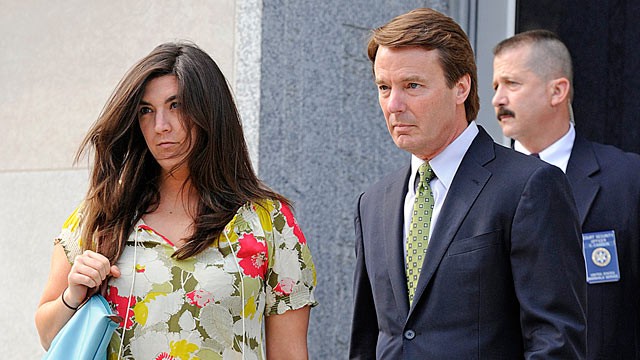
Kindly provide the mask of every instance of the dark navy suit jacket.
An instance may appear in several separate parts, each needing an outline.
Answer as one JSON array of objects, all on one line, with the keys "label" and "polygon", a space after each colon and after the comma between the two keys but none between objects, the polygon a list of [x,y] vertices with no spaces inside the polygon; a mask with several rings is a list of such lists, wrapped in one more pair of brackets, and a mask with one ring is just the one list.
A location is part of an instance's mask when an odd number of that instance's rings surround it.
[{"label": "dark navy suit jacket", "polygon": [[566,177],[558,168],[496,144],[483,129],[480,130],[463,159],[451,185],[432,234],[413,303],[409,307],[403,253],[403,204],[410,170],[408,166],[378,182],[359,197],[355,218],[356,238],[356,266],[354,288],[354,310],[349,358],[361,359],[583,359],[586,352],[586,286],[577,210]]},{"label": "dark navy suit jacket", "polygon": [[640,359],[640,197],[640,155],[624,152],[614,147],[590,142],[577,133],[566,171],[577,205],[583,232],[588,233],[614,229],[621,277],[618,282],[595,284],[588,285],[588,303],[587,307],[588,331],[588,359]]}]

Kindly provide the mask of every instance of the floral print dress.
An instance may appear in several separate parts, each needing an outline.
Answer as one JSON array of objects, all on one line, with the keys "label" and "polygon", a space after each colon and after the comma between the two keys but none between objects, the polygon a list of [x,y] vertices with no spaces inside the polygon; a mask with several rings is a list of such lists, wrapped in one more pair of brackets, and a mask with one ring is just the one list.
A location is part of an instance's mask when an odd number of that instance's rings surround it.
[{"label": "floral print dress", "polygon": [[[264,359],[262,326],[264,317],[317,304],[315,300],[316,272],[306,240],[288,206],[275,200],[268,200],[257,204],[247,204],[239,209],[220,237],[218,243],[186,261],[170,257],[176,249],[173,244],[142,221],[138,221],[117,264],[123,275],[109,281],[106,298],[114,310],[124,319],[112,337],[108,359],[117,359],[123,333],[122,359],[178,359],[182,360],[209,359]],[[80,237],[82,222],[81,210],[76,210],[65,223],[62,231],[56,241],[62,243],[70,262],[81,252],[82,244]]]}]

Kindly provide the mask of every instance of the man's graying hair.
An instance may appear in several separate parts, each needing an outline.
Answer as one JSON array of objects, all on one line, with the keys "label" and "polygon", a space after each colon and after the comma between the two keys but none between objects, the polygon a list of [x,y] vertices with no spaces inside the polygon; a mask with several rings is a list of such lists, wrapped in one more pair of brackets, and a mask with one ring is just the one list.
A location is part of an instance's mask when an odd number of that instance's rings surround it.
[{"label": "man's graying hair", "polygon": [[573,73],[571,56],[568,49],[558,36],[553,32],[546,30],[539,29],[519,33],[498,43],[493,50],[494,57],[507,51],[524,46],[529,46],[531,50],[527,63],[528,68],[544,80],[556,79],[562,77],[567,78],[570,83],[570,91],[569,98],[573,100]]}]

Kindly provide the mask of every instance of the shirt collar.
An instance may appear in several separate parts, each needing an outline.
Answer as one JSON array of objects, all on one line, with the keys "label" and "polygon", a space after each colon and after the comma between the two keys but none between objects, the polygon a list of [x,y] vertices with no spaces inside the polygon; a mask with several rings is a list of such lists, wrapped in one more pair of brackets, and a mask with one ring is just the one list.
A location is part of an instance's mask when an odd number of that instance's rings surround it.
[{"label": "shirt collar", "polygon": [[[565,174],[575,138],[575,131],[574,126],[571,122],[569,129],[565,135],[539,153],[540,159],[544,161],[560,168]],[[522,144],[515,140],[514,145],[514,149],[519,152],[526,154],[531,154]]]},{"label": "shirt collar", "polygon": [[[474,139],[479,132],[476,122],[472,121],[462,133],[438,155],[428,162],[436,175],[437,178],[448,190],[452,182],[456,172],[463,158]],[[409,191],[415,192],[416,179],[419,166],[425,161],[412,154],[411,167],[411,175],[409,179]]]}]

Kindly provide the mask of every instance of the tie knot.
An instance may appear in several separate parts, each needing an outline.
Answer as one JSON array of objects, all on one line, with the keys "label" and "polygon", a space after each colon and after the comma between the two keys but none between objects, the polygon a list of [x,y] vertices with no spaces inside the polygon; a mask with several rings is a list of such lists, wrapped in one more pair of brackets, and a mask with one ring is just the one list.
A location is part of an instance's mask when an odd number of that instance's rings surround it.
[{"label": "tie knot", "polygon": [[435,178],[435,174],[432,169],[428,162],[424,162],[418,169],[418,170],[420,178],[420,183],[428,182],[434,178]]}]

